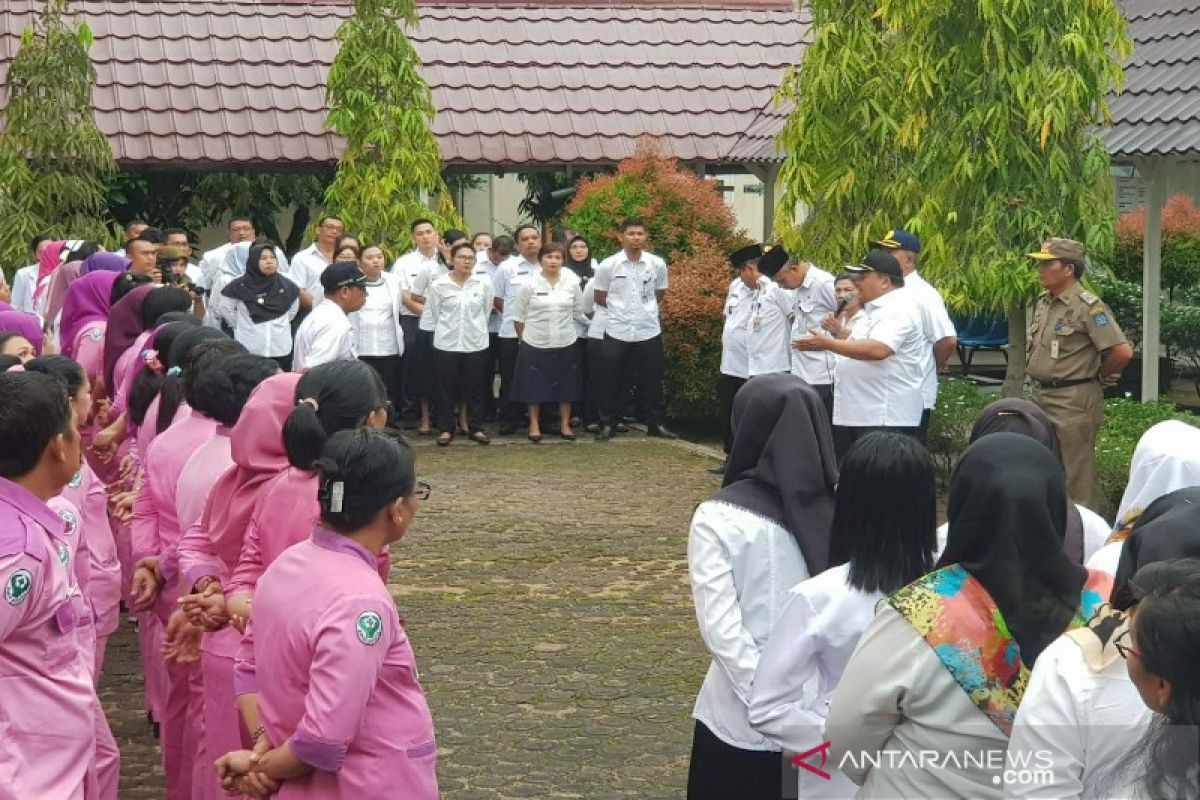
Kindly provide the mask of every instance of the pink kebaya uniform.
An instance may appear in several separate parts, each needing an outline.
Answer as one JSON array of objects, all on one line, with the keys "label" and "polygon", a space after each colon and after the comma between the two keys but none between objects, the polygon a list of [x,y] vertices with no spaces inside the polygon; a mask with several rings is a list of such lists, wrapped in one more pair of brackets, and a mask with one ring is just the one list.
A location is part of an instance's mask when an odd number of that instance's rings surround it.
[{"label": "pink kebaya uniform", "polygon": [[268,739],[278,747],[286,743],[298,758],[316,770],[306,777],[283,783],[276,797],[282,799],[358,800],[387,797],[409,800],[437,800],[436,748],[432,718],[418,679],[413,652],[385,584],[379,579],[377,557],[346,537],[317,527],[309,539],[290,548],[268,567],[258,584],[249,625],[238,654],[237,694],[257,694],[258,708]]},{"label": "pink kebaya uniform", "polygon": [[0,604],[0,798],[75,800],[83,797],[95,754],[94,713],[99,704],[92,684],[90,663],[81,651],[78,626],[89,618],[88,607],[67,565],[73,548],[61,517],[23,487],[0,478],[0,580],[5,598]]},{"label": "pink kebaya uniform", "polygon": [[[154,440],[144,458],[142,486],[134,506],[133,525],[133,550],[135,559],[156,555],[164,583],[154,610],[160,624],[165,625],[178,605],[179,589],[176,560],[180,534],[176,503],[176,488],[185,465],[197,449],[215,434],[217,423],[190,409],[187,415],[180,418]],[[200,731],[199,709],[201,701],[199,665],[171,662],[167,665],[167,691],[160,721],[164,771],[166,776],[168,800],[190,800]]]}]

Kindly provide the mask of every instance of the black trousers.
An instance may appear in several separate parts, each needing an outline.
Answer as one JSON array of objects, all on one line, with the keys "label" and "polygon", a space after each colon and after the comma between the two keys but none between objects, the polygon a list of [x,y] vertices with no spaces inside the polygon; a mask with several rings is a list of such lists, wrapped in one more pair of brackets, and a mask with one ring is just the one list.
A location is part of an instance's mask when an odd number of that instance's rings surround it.
[{"label": "black trousers", "polygon": [[779,800],[783,795],[783,768],[781,752],[744,750],[725,743],[717,737],[702,723],[696,720],[689,767],[687,800]]},{"label": "black trousers", "polygon": [[359,360],[371,366],[380,376],[386,389],[388,398],[394,409],[399,409],[403,401],[402,362],[402,357],[398,355],[391,356],[360,356]]},{"label": "black trousers", "polygon": [[931,418],[932,409],[924,409],[920,423],[917,429],[917,437],[923,444],[927,444],[928,440],[928,434]]},{"label": "black trousers", "polygon": [[401,359],[401,393],[402,402],[395,410],[414,414],[419,412],[419,399],[416,395],[417,384],[414,373],[418,360],[415,356],[417,334],[419,321],[419,317],[403,315],[400,319],[404,340],[404,354]]},{"label": "black trousers", "polygon": [[747,381],[747,379],[733,376],[722,373],[719,377],[717,389],[721,422],[722,446],[727,457],[732,447],[732,412],[734,398],[736,394]]},{"label": "black trousers", "polygon": [[606,334],[602,344],[603,379],[607,384],[600,416],[601,423],[607,425],[618,421],[625,408],[626,395],[622,388],[628,384],[624,377],[631,374],[635,386],[636,405],[643,417],[643,421],[650,426],[660,424],[663,414],[662,379],[663,369],[663,348],[661,335],[645,341],[631,342],[616,339]]},{"label": "black trousers", "polygon": [[487,351],[487,357],[484,369],[484,408],[488,417],[494,418],[497,412],[497,406],[498,402],[495,391],[495,382],[499,361],[499,337],[497,333],[489,333],[489,345]]},{"label": "black trousers", "polygon": [[508,399],[512,389],[515,368],[520,342],[519,338],[509,338],[499,337],[498,342],[498,357],[501,381],[500,404],[498,411],[498,416],[501,422],[515,425],[521,418],[524,409],[522,405],[511,403]]},{"label": "black trousers", "polygon": [[582,362],[584,377],[583,392],[584,398],[582,419],[585,425],[596,423],[599,419],[606,389],[604,381],[603,358],[603,339],[585,338],[583,342],[585,358]]},{"label": "black trousers", "polygon": [[469,353],[451,352],[434,349],[432,358],[436,390],[433,405],[433,423],[441,433],[455,433],[457,426],[456,405],[465,405],[467,410],[468,430],[471,434],[482,429],[483,401],[483,382],[484,366],[487,356],[486,350]]}]

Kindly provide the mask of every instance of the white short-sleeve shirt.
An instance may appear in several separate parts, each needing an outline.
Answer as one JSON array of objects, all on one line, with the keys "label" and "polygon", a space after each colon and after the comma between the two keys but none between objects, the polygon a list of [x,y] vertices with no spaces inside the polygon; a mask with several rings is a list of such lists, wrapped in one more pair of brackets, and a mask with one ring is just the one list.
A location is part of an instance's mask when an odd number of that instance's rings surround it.
[{"label": "white short-sleeve shirt", "polygon": [[[494,277],[500,266],[492,262],[486,249],[477,254],[476,266],[473,274],[494,283]],[[488,328],[489,334],[498,334],[502,323],[502,313],[493,308],[489,317]]]},{"label": "white short-sleeve shirt", "polygon": [[924,381],[922,353],[927,346],[911,310],[909,299],[895,289],[866,304],[862,319],[857,322],[850,335],[849,340],[869,339],[885,343],[894,353],[881,361],[867,361],[850,358],[839,359],[836,367],[833,424],[854,427],[918,427],[924,408],[921,389]]},{"label": "white short-sleeve shirt", "polygon": [[[428,258],[418,250],[413,250],[398,258],[393,264],[392,272],[401,278],[404,289],[416,294],[421,294],[414,289],[419,275],[424,271],[431,269],[432,265],[440,263],[436,252]],[[418,316],[406,308],[402,308],[401,316]],[[426,288],[426,284],[422,284],[422,288]]]},{"label": "white short-sleeve shirt", "polygon": [[607,292],[606,302],[608,313],[605,334],[621,341],[632,342],[646,341],[662,334],[656,292],[666,290],[669,285],[668,271],[665,261],[654,254],[643,252],[637,260],[630,260],[626,252],[621,251],[605,259],[596,269],[595,291]]},{"label": "white short-sleeve shirt", "polygon": [[779,286],[768,278],[762,277],[756,290],[751,293],[747,335],[748,363],[748,377],[788,372],[790,368],[790,316],[794,301],[792,292]]},{"label": "white short-sleeve shirt", "polygon": [[309,292],[313,299],[314,305],[324,301],[324,290],[319,279],[330,263],[320,252],[317,246],[314,242],[308,247],[295,255],[292,260],[290,272],[291,279],[301,288]]},{"label": "white short-sleeve shirt", "polygon": [[[837,301],[834,291],[835,279],[833,275],[815,266],[810,266],[803,284],[793,291],[793,315],[791,338],[797,339],[815,335],[829,335],[820,325],[826,316],[837,312]],[[799,351],[792,348],[789,343],[790,372],[813,385],[828,385],[833,382],[836,363],[836,356],[828,351]]]},{"label": "white short-sleeve shirt", "polygon": [[938,372],[933,347],[940,340],[958,335],[940,293],[915,271],[905,277],[905,286],[898,291],[907,293],[913,304],[922,335],[926,343],[922,356],[922,367],[924,376],[922,391],[924,408],[929,409],[935,408],[938,390]]},{"label": "white short-sleeve shirt", "polygon": [[299,372],[323,363],[339,360],[353,360],[357,358],[356,336],[352,325],[346,313],[335,302],[324,302],[315,306],[296,331],[293,362],[293,371]]},{"label": "white short-sleeve shirt", "polygon": [[513,256],[500,266],[493,276],[495,298],[502,301],[502,321],[498,333],[501,338],[518,339],[514,326],[517,297],[521,286],[542,272],[540,264],[526,260],[522,255]]},{"label": "white short-sleeve shirt", "polygon": [[433,327],[433,345],[435,349],[447,352],[471,353],[487,349],[489,345],[488,320],[495,296],[492,282],[485,277],[471,275],[461,287],[448,273],[429,285],[426,312]]},{"label": "white short-sleeve shirt", "polygon": [[607,311],[606,307],[595,305],[594,298],[595,278],[594,274],[587,282],[583,289],[582,306],[582,314],[589,320],[586,333],[587,338],[600,340],[604,339],[607,317]]},{"label": "white short-sleeve shirt", "polygon": [[577,337],[574,318],[582,313],[582,292],[578,280],[573,280],[564,273],[552,286],[543,273],[536,276],[521,287],[515,304],[514,321],[523,323],[522,341],[530,346],[541,349],[557,349],[573,344]]},{"label": "white short-sleeve shirt", "polygon": [[749,363],[748,340],[751,311],[751,299],[754,293],[739,277],[731,281],[723,311],[724,321],[722,337],[722,354],[720,368],[722,374],[744,379],[749,378]]}]

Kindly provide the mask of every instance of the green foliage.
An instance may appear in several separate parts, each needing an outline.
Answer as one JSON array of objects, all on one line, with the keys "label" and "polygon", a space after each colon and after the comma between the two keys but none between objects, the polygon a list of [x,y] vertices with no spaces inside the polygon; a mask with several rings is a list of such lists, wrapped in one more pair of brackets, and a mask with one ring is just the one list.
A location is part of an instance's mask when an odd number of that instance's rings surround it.
[{"label": "green foliage", "polygon": [[671,285],[666,294],[661,311],[665,355],[664,391],[670,416],[674,419],[718,422],[718,404],[714,402],[714,393],[720,370],[723,324],[722,309],[730,280],[727,254],[709,237],[699,234],[692,243],[692,253],[671,253]]},{"label": "green foliage", "polygon": [[596,173],[592,170],[581,175],[574,175],[566,171],[522,173],[517,177],[526,186],[526,194],[518,206],[518,211],[527,218],[539,224],[557,227],[572,197],[569,193],[555,197],[555,193],[575,187],[581,177],[593,177]]},{"label": "green foliage", "polygon": [[433,217],[441,228],[463,226],[452,206],[446,202],[447,189],[441,174],[441,157],[431,126],[435,113],[431,92],[419,71],[420,59],[404,32],[418,23],[414,0],[354,0],[355,13],[339,27],[336,38],[341,46],[329,72],[327,87],[330,110],[325,124],[346,139],[346,148],[338,164],[336,177],[326,193],[326,206],[340,214],[349,229],[359,231],[367,240],[380,241],[395,252],[407,245],[410,222],[419,217]]},{"label": "green foliage", "polygon": [[934,464],[940,487],[944,490],[948,487],[950,475],[960,454],[968,445],[971,430],[982,409],[996,398],[981,391],[971,382],[963,380],[947,380],[940,385],[937,404],[931,415],[927,445]]},{"label": "green foliage", "polygon": [[564,218],[564,225],[577,231],[589,241],[598,259],[619,249],[618,226],[625,217],[640,217],[646,224],[650,240],[649,249],[661,254],[692,253],[697,235],[703,235],[721,251],[731,252],[742,240],[735,231],[735,219],[713,183],[693,173],[679,169],[676,160],[665,155],[652,139],[639,142],[635,155],[620,164],[616,173],[581,180]]},{"label": "green foliage", "polygon": [[[1188,413],[1178,411],[1173,404],[1164,401],[1142,404],[1128,399],[1110,399],[1105,402],[1105,421],[1097,436],[1096,453],[1098,474],[1103,493],[1114,510],[1118,505],[1127,483],[1133,452],[1142,435],[1155,424],[1170,419],[1177,419],[1200,427],[1200,418]],[[934,462],[941,490],[946,491],[954,465],[969,442],[970,431],[983,408],[995,398],[983,392],[968,382],[952,380],[941,383],[937,406],[931,418],[928,446]]]},{"label": "green foliage", "polygon": [[1197,395],[1200,396],[1200,306],[1193,305],[1167,304],[1162,308],[1161,331],[1163,341],[1173,362],[1183,364],[1189,368],[1192,374]]},{"label": "green foliage", "polygon": [[1105,421],[1097,437],[1096,455],[1098,473],[1103,493],[1114,510],[1118,507],[1127,482],[1133,453],[1139,439],[1153,425],[1169,419],[1177,419],[1192,425],[1200,425],[1200,418],[1188,413],[1178,411],[1173,404],[1162,401],[1144,404],[1124,399],[1112,399],[1105,402]]},{"label": "green foliage", "polygon": [[10,65],[7,77],[9,100],[4,112],[4,132],[0,140],[0,207],[5,213],[5,225],[0,228],[0,259],[3,263],[26,263],[29,238],[41,232],[64,238],[93,238],[107,243],[114,237],[105,208],[105,184],[116,168],[112,153],[92,114],[91,93],[97,76],[87,54],[94,38],[86,23],[67,24],[68,0],[47,0],[45,12],[21,33],[21,47]]},{"label": "green foliage", "polygon": [[781,173],[782,201],[777,210],[777,228],[784,232],[799,203],[811,210],[810,219],[784,236],[788,245],[819,263],[841,263],[863,252],[869,241],[896,226],[914,230],[923,240],[922,262],[954,308],[965,311],[1001,310],[1026,304],[1037,292],[1036,274],[1024,254],[1051,234],[1080,239],[1098,256],[1112,250],[1114,216],[1108,158],[1093,129],[1107,120],[1106,92],[1122,80],[1120,62],[1132,52],[1121,13],[1113,0],[1058,3],[1018,0],[810,0],[815,36],[799,68],[786,75],[777,99],[797,105],[779,139],[788,156]]}]

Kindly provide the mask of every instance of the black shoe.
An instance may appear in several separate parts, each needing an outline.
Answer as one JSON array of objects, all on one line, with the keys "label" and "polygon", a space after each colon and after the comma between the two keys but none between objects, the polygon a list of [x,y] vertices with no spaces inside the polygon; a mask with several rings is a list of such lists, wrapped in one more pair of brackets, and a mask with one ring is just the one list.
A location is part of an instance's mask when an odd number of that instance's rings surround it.
[{"label": "black shoe", "polygon": [[707,470],[710,474],[719,475],[724,475],[726,471],[726,462],[723,462],[716,466]]},{"label": "black shoe", "polygon": [[515,428],[513,424],[509,422],[501,422],[498,427],[498,435],[511,435],[515,432]]},{"label": "black shoe", "polygon": [[676,439],[677,435],[661,424],[647,426],[647,436],[669,439]]},{"label": "black shoe", "polygon": [[596,437],[596,441],[606,441],[612,439],[615,435],[615,430],[611,424],[602,425]]}]

